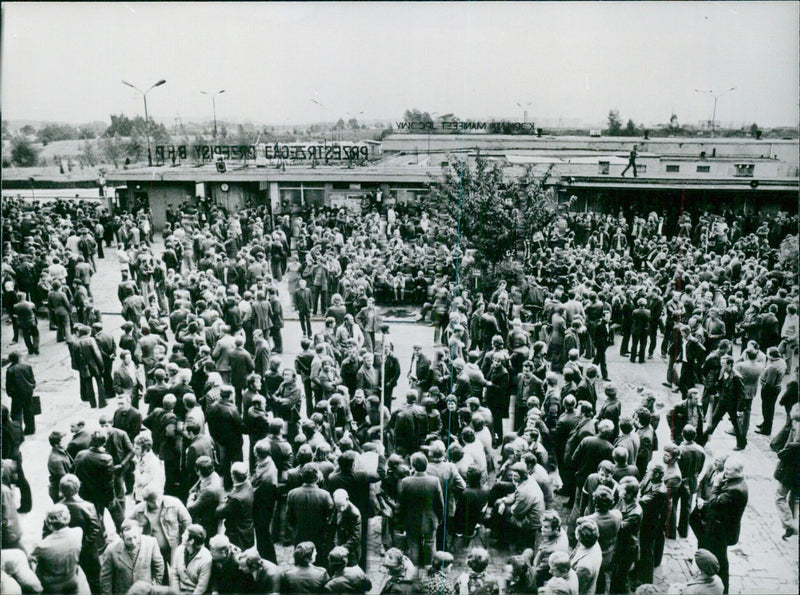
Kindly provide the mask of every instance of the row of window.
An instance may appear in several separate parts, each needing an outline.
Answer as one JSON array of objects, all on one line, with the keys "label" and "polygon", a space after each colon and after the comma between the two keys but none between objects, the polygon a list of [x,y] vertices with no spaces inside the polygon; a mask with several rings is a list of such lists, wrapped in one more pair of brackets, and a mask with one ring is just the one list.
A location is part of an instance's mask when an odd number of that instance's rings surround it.
[{"label": "row of window", "polygon": [[[754,164],[735,164],[735,171],[734,176],[739,177],[753,177],[754,173]],[[606,161],[599,161],[599,174],[607,176],[610,172],[610,163]],[[666,173],[680,173],[680,164],[665,164]],[[696,173],[710,173],[710,165],[696,165]],[[637,164],[636,169],[637,173],[645,173],[648,167],[644,164]]]}]

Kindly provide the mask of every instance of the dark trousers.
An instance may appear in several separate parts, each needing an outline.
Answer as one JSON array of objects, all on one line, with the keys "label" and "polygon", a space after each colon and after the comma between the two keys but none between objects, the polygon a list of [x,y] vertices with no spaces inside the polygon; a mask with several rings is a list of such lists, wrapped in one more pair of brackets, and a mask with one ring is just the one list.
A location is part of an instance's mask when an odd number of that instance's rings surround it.
[{"label": "dark trousers", "polygon": [[608,379],[608,375],[606,359],[606,347],[595,347],[595,353],[593,361],[594,364],[600,366],[601,375],[604,380]]},{"label": "dark trousers", "polygon": [[728,547],[726,543],[719,539],[713,536],[709,536],[708,543],[704,545],[710,552],[716,556],[719,563],[719,570],[718,574],[723,583],[724,589],[723,593],[729,593],[729,564],[727,555]]},{"label": "dark trousers", "polygon": [[622,326],[622,339],[620,349],[620,355],[624,356],[628,355],[629,351],[629,346],[631,334],[631,326]]},{"label": "dark trousers", "polygon": [[779,394],[776,390],[766,388],[762,389],[761,398],[762,415],[763,419],[761,426],[761,430],[767,435],[771,434],[774,416],[776,401]]},{"label": "dark trousers", "polygon": [[626,595],[630,592],[632,568],[638,556],[638,550],[625,551],[616,551],[611,567],[610,588],[611,593]]},{"label": "dark trousers", "polygon": [[[328,306],[328,296],[327,287],[323,286],[311,285],[312,292],[313,310],[315,314],[319,312],[324,313]],[[321,310],[318,310],[318,305]]]},{"label": "dark trousers", "polygon": [[23,512],[29,512],[32,507],[32,494],[30,486],[25,476],[22,463],[22,455],[19,453],[15,459],[17,466],[17,479],[16,484],[20,491],[20,505],[19,510]]},{"label": "dark trousers", "polygon": [[57,342],[69,341],[72,337],[71,328],[71,317],[69,313],[64,312],[62,313],[56,312],[53,314],[56,326],[56,338]]},{"label": "dark trousers", "polygon": [[635,363],[637,355],[640,363],[644,363],[645,357],[645,351],[647,339],[646,335],[643,333],[632,333],[632,341],[630,353],[630,363]]},{"label": "dark trousers", "polygon": [[35,417],[33,413],[32,400],[32,396],[25,396],[23,397],[12,398],[10,415],[12,419],[22,424],[24,421],[24,434],[30,435],[35,433]]},{"label": "dark trousers", "polygon": [[94,382],[96,381],[98,390],[97,394],[99,398],[99,404],[100,408],[106,407],[105,391],[102,376],[87,376],[81,375],[80,382],[80,391],[81,399],[86,402],[89,402],[92,408],[98,408],[98,401],[95,396],[94,387]]},{"label": "dark trousers", "polygon": [[710,437],[725,414],[727,413],[732,424],[737,443],[737,447],[743,448],[746,444],[746,437],[743,433],[739,424],[737,406],[728,399],[718,399],[716,407],[714,409],[711,426],[705,435]]},{"label": "dark trousers", "polygon": [[307,311],[298,312],[301,329],[303,336],[310,338],[312,337],[311,320],[311,313]]},{"label": "dark trousers", "polygon": [[239,462],[243,460],[242,444],[238,444],[228,445],[218,444],[218,450],[220,465],[220,469],[225,489],[229,491],[232,489],[231,467],[234,462]]},{"label": "dark trousers", "polygon": [[673,506],[673,515],[677,512],[679,516],[677,520],[677,532],[680,537],[685,538],[688,536],[690,510],[693,493],[689,486],[684,480],[679,489],[679,494],[677,510]]},{"label": "dark trousers", "polygon": [[655,323],[651,323],[648,334],[649,343],[648,352],[648,356],[652,359],[656,346],[657,340],[658,322],[656,321]]},{"label": "dark trousers", "polygon": [[25,325],[20,325],[20,329],[29,354],[39,354],[39,332],[37,324],[27,324]]},{"label": "dark trousers", "polygon": [[281,354],[283,350],[282,338],[281,331],[281,327],[273,326],[270,330],[270,334],[273,340],[273,351],[276,353]]},{"label": "dark trousers", "polygon": [[253,519],[258,553],[262,558],[277,564],[277,558],[271,531],[271,526],[275,508],[275,502],[273,501],[266,506],[258,510]]},{"label": "dark trousers", "polygon": [[[108,360],[104,359],[103,381],[105,392],[105,398],[109,400],[113,399],[115,395],[114,392],[112,374],[113,360]],[[132,396],[132,403],[134,407],[138,408],[138,397],[134,399]],[[138,395],[138,392],[133,393]]]}]

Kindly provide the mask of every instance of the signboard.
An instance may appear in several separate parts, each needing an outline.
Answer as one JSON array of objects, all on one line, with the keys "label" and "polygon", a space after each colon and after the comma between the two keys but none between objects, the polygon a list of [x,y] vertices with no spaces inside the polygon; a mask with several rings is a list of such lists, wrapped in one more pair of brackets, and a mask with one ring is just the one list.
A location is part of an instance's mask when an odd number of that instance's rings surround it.
[{"label": "signboard", "polygon": [[262,145],[156,145],[154,155],[157,163],[190,159],[199,160],[214,160],[218,158],[241,160],[254,160],[262,158],[269,160],[316,161],[353,161],[366,160],[374,156],[376,149],[365,143],[318,143],[278,143]]}]

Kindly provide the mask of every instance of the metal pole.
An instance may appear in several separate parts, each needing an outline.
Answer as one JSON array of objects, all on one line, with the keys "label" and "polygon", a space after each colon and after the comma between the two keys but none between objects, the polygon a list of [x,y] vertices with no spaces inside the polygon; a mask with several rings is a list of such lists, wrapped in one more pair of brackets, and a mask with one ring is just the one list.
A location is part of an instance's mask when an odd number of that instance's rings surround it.
[{"label": "metal pole", "polygon": [[718,97],[716,95],[712,97],[714,97],[714,101],[712,115],[712,136],[716,136],[715,135],[716,126],[715,117],[717,102]]},{"label": "metal pole", "polygon": [[214,138],[216,141],[217,135],[217,123],[215,105],[215,95],[212,95],[212,105],[213,109],[214,125]]},{"label": "metal pole", "polygon": [[148,154],[148,160],[149,166],[152,166],[152,158],[150,140],[150,125],[146,97],[147,92],[143,93],[144,104],[146,123],[146,131]]},{"label": "metal pole", "polygon": [[381,368],[381,401],[379,409],[380,429],[380,440],[381,444],[385,449],[384,440],[384,425],[383,410],[385,406],[385,371],[386,349],[386,333],[382,332],[382,345]]}]

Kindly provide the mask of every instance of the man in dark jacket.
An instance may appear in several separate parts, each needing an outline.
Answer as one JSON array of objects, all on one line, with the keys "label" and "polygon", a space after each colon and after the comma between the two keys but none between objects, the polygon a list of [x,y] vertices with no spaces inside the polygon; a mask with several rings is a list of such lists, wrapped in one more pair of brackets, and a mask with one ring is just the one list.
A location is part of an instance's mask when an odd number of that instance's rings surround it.
[{"label": "man in dark jacket", "polygon": [[230,490],[232,485],[231,474],[231,464],[243,460],[243,433],[247,430],[236,406],[232,401],[233,393],[233,386],[223,386],[220,391],[220,399],[208,408],[206,419],[208,424],[209,433],[214,440],[218,449],[221,472],[226,490]]},{"label": "man in dark jacket", "polygon": [[233,482],[232,490],[225,501],[221,503],[217,509],[217,517],[225,522],[226,533],[232,544],[244,550],[251,548],[255,545],[253,518],[253,489],[248,478],[248,466],[242,462],[236,462],[231,467],[231,475]]},{"label": "man in dark jacket", "polygon": [[79,493],[81,497],[94,505],[99,518],[103,518],[106,507],[113,504],[115,496],[114,477],[114,460],[105,450],[106,436],[102,431],[96,431],[91,434],[90,449],[81,451],[75,458],[74,472],[80,481],[80,489]]},{"label": "man in dark jacket", "polygon": [[[105,391],[103,380],[104,365],[102,355],[94,338],[90,336],[90,327],[80,326],[78,330],[78,338],[72,346],[73,368],[77,369],[80,375],[80,392],[82,400],[90,403],[92,408],[104,408],[106,404]],[[98,398],[95,397],[94,386],[96,380],[98,391]]]},{"label": "man in dark jacket", "polygon": [[637,307],[632,314],[632,321],[631,332],[632,340],[630,354],[630,362],[635,363],[636,358],[639,357],[639,363],[644,363],[645,359],[645,352],[647,341],[647,337],[650,327],[651,315],[650,311],[646,308],[647,300],[641,297],[637,302]]},{"label": "man in dark jacket", "polygon": [[282,306],[276,290],[270,290],[270,302],[272,326],[270,329],[270,334],[273,340],[273,348],[274,352],[279,354],[283,352],[282,333],[282,329],[284,326],[284,320]]},{"label": "man in dark jacket", "polygon": [[608,380],[608,373],[606,359],[606,349],[614,344],[614,335],[610,325],[610,311],[604,311],[601,319],[597,321],[592,334],[594,353],[593,364],[599,366],[603,380]]},{"label": "man in dark jacket", "polygon": [[294,305],[295,309],[298,313],[302,333],[304,338],[308,338],[312,337],[311,322],[311,317],[313,306],[312,302],[313,298],[311,290],[306,287],[306,282],[303,278],[298,281],[298,287],[294,294]]},{"label": "man in dark jacket", "polygon": [[331,531],[333,538],[333,545],[346,547],[348,551],[348,559],[349,565],[357,565],[362,557],[362,549],[366,544],[362,542],[362,528],[366,523],[362,522],[362,516],[359,510],[351,501],[346,490],[340,488],[333,492],[333,499],[335,510],[331,520],[332,524]]},{"label": "man in dark jacket", "polygon": [[71,302],[68,296],[63,290],[60,282],[54,281],[47,298],[48,307],[51,312],[57,328],[57,333],[56,338],[57,342],[70,341],[72,336]]},{"label": "man in dark jacket", "polygon": [[398,490],[398,509],[396,516],[407,534],[410,559],[418,566],[430,564],[435,550],[435,536],[438,525],[444,518],[444,501],[439,479],[426,473],[428,461],[424,454],[417,452],[411,456],[411,464],[414,474],[401,480]]},{"label": "man in dark jacket", "polygon": [[34,355],[39,355],[39,336],[38,323],[35,304],[27,300],[24,292],[17,293],[17,302],[13,307],[13,316],[17,326],[22,333],[29,354]]},{"label": "man in dark jacket", "polygon": [[93,504],[85,500],[78,495],[81,485],[80,481],[75,475],[67,474],[60,480],[59,489],[62,498],[60,503],[65,505],[70,513],[70,527],[80,527],[83,533],[79,564],[86,576],[93,593],[99,593],[100,567],[99,551],[105,547],[104,530],[100,519]]},{"label": "man in dark jacket", "polygon": [[317,486],[321,474],[316,464],[307,462],[301,469],[301,477],[302,485],[290,491],[287,498],[287,511],[286,518],[292,542],[295,546],[304,542],[312,542],[318,551],[320,563],[324,563],[330,548],[329,528],[334,508],[333,501],[329,493]]},{"label": "man in dark jacket", "polygon": [[727,554],[728,547],[736,544],[739,540],[742,516],[748,501],[748,489],[743,477],[743,463],[730,456],[725,463],[723,472],[714,477],[711,498],[701,505],[704,511],[705,529],[702,536],[698,537],[698,547],[707,549],[717,557],[720,567],[718,573],[724,585],[724,592],[727,593],[729,588],[729,568]]},{"label": "man in dark jacket", "polygon": [[732,424],[737,444],[735,450],[739,451],[745,449],[747,442],[746,437],[739,423],[737,414],[740,401],[745,398],[742,376],[734,369],[732,356],[725,356],[721,359],[722,371],[716,386],[716,391],[718,395],[718,401],[714,410],[710,426],[706,435],[706,439],[711,436],[724,415],[727,413]]},{"label": "man in dark jacket", "polygon": [[247,377],[254,371],[255,367],[254,362],[250,354],[244,349],[245,339],[238,335],[235,340],[235,347],[229,356],[231,383],[234,387],[235,391],[235,400],[237,408],[243,413],[247,412],[242,410],[242,393],[247,384]]},{"label": "man in dark jacket", "polygon": [[10,364],[6,373],[6,391],[11,400],[11,418],[21,424],[24,420],[24,434],[29,435],[35,434],[35,418],[33,410],[33,394],[36,387],[36,383],[32,366],[20,360],[19,352],[13,351],[7,356]]},{"label": "man in dark jacket", "polygon": [[188,491],[187,508],[193,520],[204,527],[208,534],[215,534],[218,526],[217,510],[224,496],[221,479],[215,470],[213,460],[205,455],[198,458],[195,464],[197,471],[198,482]]},{"label": "man in dark jacket", "polygon": [[[111,399],[114,393],[112,374],[112,369],[114,361],[116,357],[116,342],[111,334],[103,330],[103,323],[94,323],[92,326],[92,333],[102,355],[103,363],[103,379],[106,397],[107,399]],[[138,392],[134,404],[138,407]]]},{"label": "man in dark jacket", "polygon": [[[370,511],[369,499],[370,495],[370,485],[383,480],[385,476],[385,463],[382,457],[378,458],[377,473],[373,474],[363,471],[354,471],[357,455],[356,451],[346,451],[339,456],[337,462],[339,468],[328,477],[326,484],[327,489],[332,495],[338,490],[345,490],[348,496],[348,500],[359,512],[359,518],[363,520],[360,530],[361,536],[359,543],[359,556],[353,559],[364,568],[366,567],[367,528]],[[341,543],[337,543],[334,545],[347,545]]]}]

